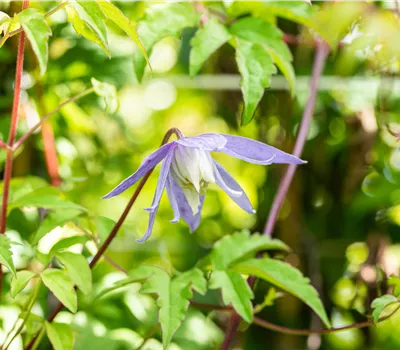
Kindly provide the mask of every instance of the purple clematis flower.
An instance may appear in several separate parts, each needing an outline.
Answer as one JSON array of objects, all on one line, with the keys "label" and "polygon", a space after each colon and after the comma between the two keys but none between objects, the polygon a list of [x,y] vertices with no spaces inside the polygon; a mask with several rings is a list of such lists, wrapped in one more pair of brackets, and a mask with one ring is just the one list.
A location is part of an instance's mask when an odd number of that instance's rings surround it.
[{"label": "purple clematis flower", "polygon": [[229,197],[239,205],[245,212],[256,213],[248,198],[240,186],[219,163],[212,159],[210,152],[221,152],[254,164],[269,165],[273,163],[284,164],[301,164],[306,163],[295,156],[288,154],[273,147],[244,137],[209,133],[191,137],[183,137],[165,144],[146,158],[136,172],[123,181],[103,198],[111,198],[125,191],[159,163],[163,161],[152,206],[144,210],[150,212],[148,228],[145,234],[138,242],[142,242],[148,239],[151,234],[162,194],[165,188],[175,216],[170,222],[175,223],[181,218],[188,224],[192,232],[198,227],[207,187],[209,183],[215,183],[227,193]]}]

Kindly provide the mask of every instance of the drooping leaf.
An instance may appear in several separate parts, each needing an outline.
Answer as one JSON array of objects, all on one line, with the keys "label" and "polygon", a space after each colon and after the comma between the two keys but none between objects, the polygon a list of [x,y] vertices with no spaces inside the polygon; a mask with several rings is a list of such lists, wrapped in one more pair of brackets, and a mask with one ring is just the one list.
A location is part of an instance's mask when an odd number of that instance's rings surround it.
[{"label": "drooping leaf", "polygon": [[393,294],[397,297],[399,297],[400,295],[400,277],[393,275],[391,275],[387,282],[387,284],[393,286]]},{"label": "drooping leaf", "polygon": [[212,272],[211,278],[209,282],[209,289],[221,289],[223,301],[225,305],[233,304],[231,305],[241,317],[247,322],[251,323],[252,319],[252,305],[251,301],[254,297],[253,293],[246,280],[242,277],[240,273],[236,271],[217,271]]},{"label": "drooping leaf", "polygon": [[30,280],[36,276],[36,274],[31,271],[27,270],[23,270],[16,272],[16,275],[12,278],[11,282],[11,286],[10,293],[13,298],[17,295],[26,287]]},{"label": "drooping leaf", "polygon": [[[199,22],[200,16],[195,10],[192,4],[187,2],[174,2],[164,5],[166,6],[154,6],[149,8],[144,18],[138,23],[138,34],[148,55],[150,55],[153,45],[165,37],[170,36],[178,37],[184,28],[197,26]],[[135,74],[138,81],[141,81],[146,64],[145,58],[141,55],[135,55],[133,60]]]},{"label": "drooping leaf", "polygon": [[286,44],[282,41],[283,35],[281,31],[274,25],[259,18],[250,17],[246,17],[239,20],[230,27],[230,32],[238,38],[246,40],[255,44],[259,44],[263,45],[275,63],[288,80],[291,92],[293,93],[295,89],[295,75],[293,67],[291,63],[292,59],[292,55]]},{"label": "drooping leaf", "polygon": [[4,234],[0,234],[0,264],[1,264],[7,267],[13,275],[14,277],[16,276],[16,272],[14,264],[12,258],[11,246],[11,242],[9,238]]},{"label": "drooping leaf", "polygon": [[371,306],[374,309],[373,314],[373,318],[375,323],[377,323],[379,319],[381,314],[387,306],[395,303],[399,303],[399,301],[395,296],[387,294],[377,298],[372,301]]},{"label": "drooping leaf", "polygon": [[74,236],[63,239],[56,243],[51,249],[50,254],[53,254],[60,250],[68,248],[73,246],[77,244],[85,244],[88,240],[89,242],[89,236],[80,235],[78,236]]},{"label": "drooping leaf", "polygon": [[42,238],[48,233],[58,226],[61,226],[70,221],[73,220],[82,214],[82,210],[74,209],[63,209],[57,211],[51,212],[43,219],[38,230],[31,241],[32,245],[36,245],[39,241]]},{"label": "drooping leaf", "polygon": [[204,26],[203,28],[198,29],[194,37],[192,38],[191,43],[192,48],[190,52],[190,58],[189,65],[190,75],[192,76],[196,75],[206,60],[219,48],[231,38],[231,36],[225,26],[216,20],[210,19]]},{"label": "drooping leaf", "polygon": [[20,12],[17,16],[20,23],[31,45],[32,49],[36,56],[39,64],[40,72],[41,76],[43,76],[46,70],[48,58],[48,39],[51,34],[51,31],[47,23],[43,13],[33,8],[28,8]]},{"label": "drooping leaf", "polygon": [[105,16],[112,21],[121,29],[135,42],[140,49],[148,65],[150,65],[146,50],[143,45],[137,33],[136,29],[126,16],[114,5],[110,2],[106,1],[97,1],[98,4]]},{"label": "drooping leaf", "polygon": [[150,273],[150,277],[146,279],[141,290],[142,293],[155,293],[158,295],[157,304],[160,308],[159,315],[159,321],[161,325],[164,350],[167,348],[174,334],[184,319],[186,315],[189,304],[189,299],[192,298],[192,288],[201,293],[205,292],[205,288],[206,282],[201,271],[197,269],[191,270],[177,277],[172,279],[166,271],[158,267],[148,267],[148,272]]},{"label": "drooping leaf", "polygon": [[309,279],[304,277],[300,271],[287,263],[274,259],[265,258],[261,259],[251,259],[247,261],[240,262],[231,268],[241,273],[251,275],[265,280],[277,287],[297,297],[311,307],[322,320],[328,328],[330,327],[330,323],[323,305],[318,295],[318,293],[310,283]]},{"label": "drooping leaf", "polygon": [[68,16],[68,22],[72,23],[73,27],[77,34],[82,36],[100,46],[105,52],[109,56],[111,56],[107,46],[103,42],[97,33],[83,20],[79,16],[76,10],[71,7],[67,7],[66,9]]},{"label": "drooping leaf", "polygon": [[239,260],[248,259],[254,257],[257,252],[265,250],[273,250],[290,251],[289,247],[281,241],[276,239],[272,239],[259,234],[250,235],[250,232],[246,230],[232,234],[234,235],[224,237],[215,244],[213,248],[211,261],[215,268],[219,270],[222,270],[226,268],[231,264],[236,262]]},{"label": "drooping leaf", "polygon": [[[83,1],[69,0],[67,5],[73,8],[80,19],[85,22],[90,29],[96,34],[96,36],[100,41],[103,48],[108,52],[107,29],[105,23],[105,17],[98,4],[94,1]],[[77,29],[74,25],[74,27],[78,34],[84,34],[82,32],[78,33]],[[83,27],[79,24],[80,31]]]},{"label": "drooping leaf", "polygon": [[270,86],[270,76],[277,72],[270,55],[262,45],[249,42],[241,39],[237,39],[236,58],[237,63],[242,78],[241,83],[241,88],[244,100],[244,106],[241,120],[244,125],[249,123],[252,119],[256,109],[264,93],[264,89]]},{"label": "drooping leaf", "polygon": [[67,200],[62,198],[60,192],[56,189],[52,187],[42,187],[31,192],[14,200],[10,201],[8,208],[8,210],[12,210],[12,209],[25,206],[45,208],[46,209],[73,209],[77,210],[86,211],[86,209],[79,205]]},{"label": "drooping leaf", "polygon": [[71,280],[65,272],[61,270],[57,269],[51,269],[51,268],[43,271],[40,275],[41,278],[46,287],[54,294],[56,298],[60,300],[62,304],[72,312],[77,312],[77,297],[74,285]]},{"label": "drooping leaf", "polygon": [[55,323],[45,322],[46,330],[47,335],[54,349],[55,350],[72,350],[74,343],[74,336],[72,328],[69,324],[63,323]]},{"label": "drooping leaf", "polygon": [[97,296],[96,294],[95,300],[99,299],[112,292],[116,291],[129,285],[135,283],[145,280],[148,276],[146,273],[145,275],[141,275],[137,276],[138,275],[128,277],[123,279],[116,282],[111,286],[102,290]]},{"label": "drooping leaf", "polygon": [[83,255],[76,254],[71,252],[58,252],[55,257],[64,265],[67,270],[68,274],[70,278],[76,285],[85,295],[89,295],[91,291],[92,287],[92,276],[90,268],[88,263],[86,259]]},{"label": "drooping leaf", "polygon": [[119,105],[117,97],[117,91],[115,86],[110,84],[101,82],[99,81],[94,78],[91,79],[91,80],[95,93],[99,96],[104,98],[104,100],[106,107],[106,111],[111,114],[115,113],[118,109]]}]

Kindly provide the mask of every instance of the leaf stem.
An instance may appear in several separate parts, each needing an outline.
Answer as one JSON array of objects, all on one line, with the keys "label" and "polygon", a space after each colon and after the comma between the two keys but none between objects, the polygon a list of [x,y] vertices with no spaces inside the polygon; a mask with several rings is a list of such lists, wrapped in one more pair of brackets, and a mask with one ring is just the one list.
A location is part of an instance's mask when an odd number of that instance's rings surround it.
[{"label": "leaf stem", "polygon": [[28,138],[48,119],[53,115],[59,111],[66,105],[79,99],[95,91],[93,87],[87,89],[73,97],[70,98],[63,102],[56,108],[52,111],[47,114],[34,126],[30,129],[16,142],[15,143],[12,148],[12,151],[16,151],[26,140]]},{"label": "leaf stem", "polygon": [[[47,18],[59,10],[65,7],[68,3],[68,1],[66,1],[57,6],[56,7],[45,14],[44,17]],[[3,41],[7,40],[8,37],[11,37],[19,33],[23,32],[22,26],[21,28],[15,30],[6,34],[5,36],[8,34],[7,38]],[[4,38],[3,36],[3,38],[0,42],[0,48],[4,42],[2,42]]]},{"label": "leaf stem", "polygon": [[[22,331],[30,316],[30,313],[33,307],[38,295],[40,288],[41,284],[41,280],[39,280],[36,285],[31,298],[29,301],[25,311],[26,311],[26,316],[23,320],[23,321],[17,330],[12,338],[4,348],[4,350],[7,350],[14,340]],[[7,335],[6,340],[11,333],[11,332]]]}]

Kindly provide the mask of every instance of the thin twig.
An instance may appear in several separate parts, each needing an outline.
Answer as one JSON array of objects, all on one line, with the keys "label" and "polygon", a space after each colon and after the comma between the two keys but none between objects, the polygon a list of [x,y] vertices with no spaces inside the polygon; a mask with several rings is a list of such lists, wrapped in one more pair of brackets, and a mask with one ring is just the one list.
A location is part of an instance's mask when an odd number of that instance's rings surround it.
[{"label": "thin twig", "polygon": [[[318,330],[298,329],[294,329],[274,324],[254,316],[253,323],[264,328],[272,330],[281,333],[294,335],[307,336],[313,334],[326,334],[344,331],[352,329],[364,328],[366,327],[375,325],[374,320],[369,320],[345,326],[333,328],[323,329]],[[397,312],[400,308],[399,305],[393,312],[386,316],[379,318],[377,324],[387,320]]]},{"label": "thin twig", "polygon": [[26,141],[26,139],[30,137],[44,122],[56,113],[61,110],[64,106],[81,98],[95,91],[93,87],[87,89],[73,97],[70,98],[63,102],[56,108],[52,111],[47,114],[34,126],[30,129],[13,145],[12,150],[15,151]]},{"label": "thin twig", "polygon": [[[322,75],[326,59],[329,53],[329,47],[325,42],[321,41],[317,47],[314,62],[311,83],[310,93],[303,115],[293,152],[295,156],[300,157],[302,153],[305,144],[313,114],[315,106],[318,84],[321,75]],[[264,235],[271,237],[279,212],[291,183],[295,172],[298,166],[292,163],[287,169],[283,178],[280,183],[278,190],[273,202],[266,225],[264,231]]]}]

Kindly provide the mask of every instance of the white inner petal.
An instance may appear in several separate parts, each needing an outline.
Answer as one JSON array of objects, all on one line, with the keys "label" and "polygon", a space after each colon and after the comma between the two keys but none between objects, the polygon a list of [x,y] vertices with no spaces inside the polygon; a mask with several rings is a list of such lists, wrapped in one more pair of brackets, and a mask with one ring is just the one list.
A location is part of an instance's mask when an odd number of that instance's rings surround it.
[{"label": "white inner petal", "polygon": [[187,200],[192,210],[194,215],[198,212],[198,208],[200,204],[200,194],[205,192],[208,183],[215,183],[213,160],[209,152],[194,148],[180,145],[175,148],[174,155],[171,166],[171,175],[177,183],[182,189]]}]

